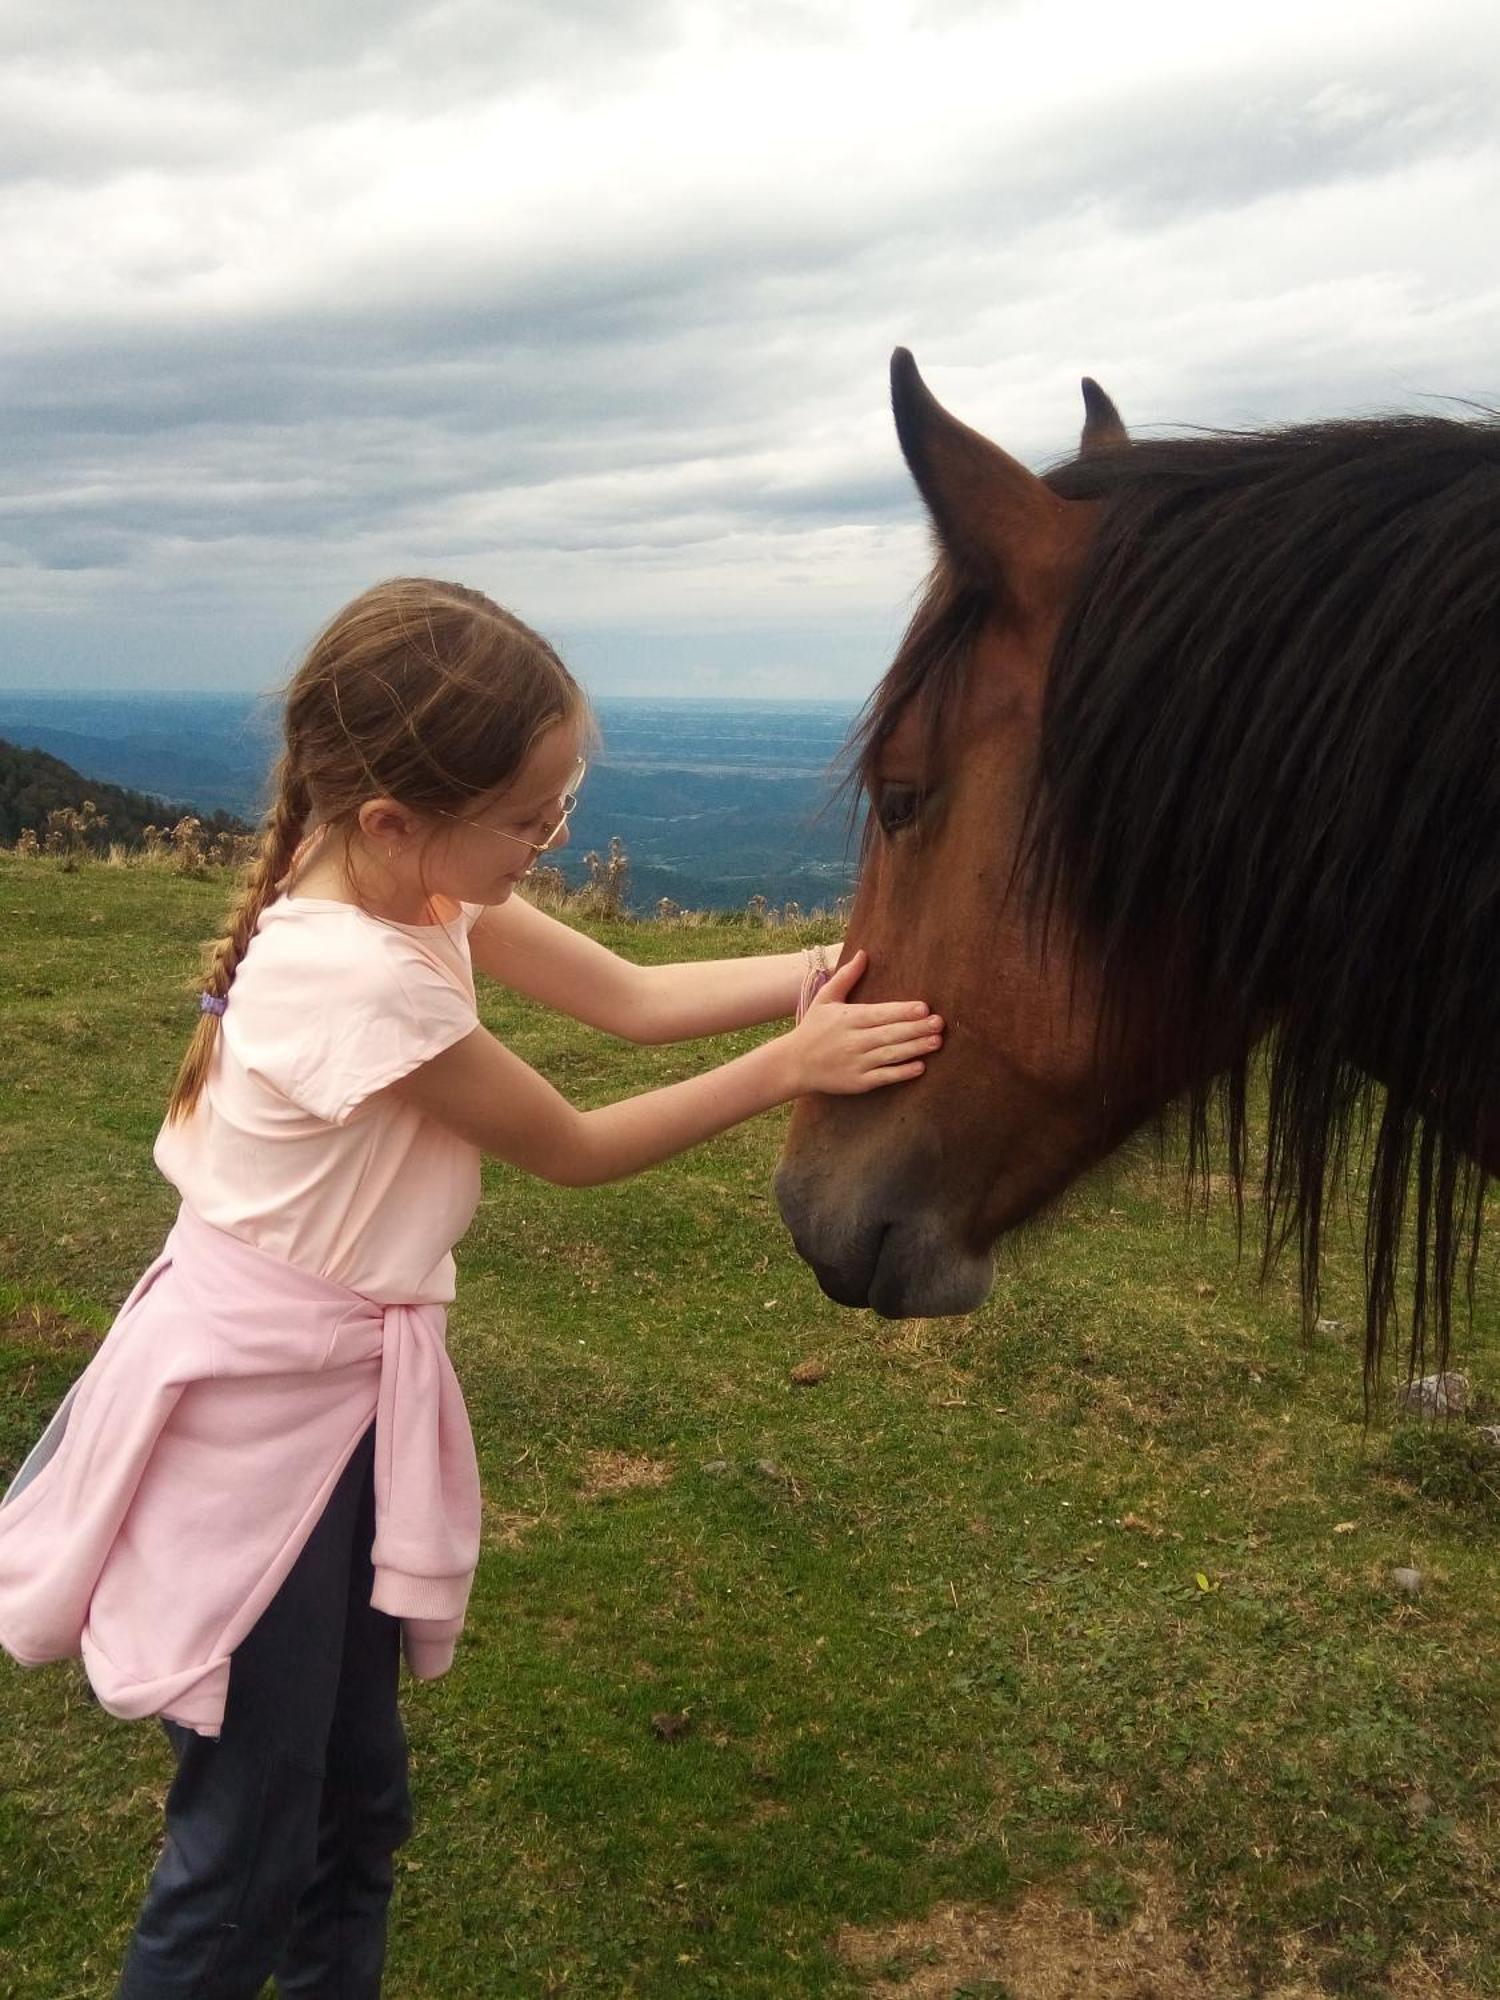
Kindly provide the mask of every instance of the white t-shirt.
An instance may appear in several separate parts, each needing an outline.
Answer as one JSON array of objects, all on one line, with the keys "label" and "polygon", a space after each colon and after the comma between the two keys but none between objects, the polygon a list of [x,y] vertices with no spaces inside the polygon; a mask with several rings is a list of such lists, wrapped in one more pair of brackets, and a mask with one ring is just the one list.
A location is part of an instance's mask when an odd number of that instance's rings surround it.
[{"label": "white t-shirt", "polygon": [[418,926],[390,924],[344,902],[283,895],[267,907],[235,973],[205,1088],[187,1120],[163,1125],[155,1146],[156,1165],[202,1219],[299,1268],[324,1276],[382,1303],[452,1300],[454,1288],[453,1246],[470,1224],[479,1196],[479,1149],[382,1089],[466,1036],[478,1025],[467,933],[483,906],[454,904],[449,922]]}]

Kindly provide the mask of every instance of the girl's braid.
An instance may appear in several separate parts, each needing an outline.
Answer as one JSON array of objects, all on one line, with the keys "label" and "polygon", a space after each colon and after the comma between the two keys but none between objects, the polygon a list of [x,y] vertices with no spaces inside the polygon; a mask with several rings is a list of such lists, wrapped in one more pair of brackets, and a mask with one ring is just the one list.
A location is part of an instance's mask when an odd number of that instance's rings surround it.
[{"label": "girl's braid", "polygon": [[173,1123],[189,1115],[203,1088],[218,1035],[220,1018],[236,971],[265,908],[292,866],[311,805],[307,783],[288,752],[276,767],[274,801],[267,818],[259,852],[246,871],[223,934],[205,947],[204,1009],[182,1063],[168,1106],[167,1119]]}]

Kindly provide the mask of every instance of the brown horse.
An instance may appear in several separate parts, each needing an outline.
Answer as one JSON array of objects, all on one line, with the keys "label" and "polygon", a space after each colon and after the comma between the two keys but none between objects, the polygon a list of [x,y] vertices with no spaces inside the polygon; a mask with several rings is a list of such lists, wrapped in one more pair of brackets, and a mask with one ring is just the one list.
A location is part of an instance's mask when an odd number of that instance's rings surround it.
[{"label": "brown horse", "polygon": [[[872,958],[860,999],[919,994],[948,1019],[947,1045],[918,1083],[859,1099],[811,1099],[797,1109],[776,1181],[784,1220],[830,1296],[892,1316],[959,1313],[981,1304],[992,1281],[992,1246],[1174,1100],[1186,1097],[1193,1166],[1202,1167],[1220,1118],[1237,1198],[1252,1167],[1262,1182],[1267,1255],[1297,1239],[1307,1307],[1314,1308],[1323,1210],[1357,1139],[1367,1168],[1367,1367],[1376,1366],[1407,1244],[1414,1366],[1430,1325],[1446,1355],[1451,1293],[1464,1249],[1472,1277],[1485,1179],[1500,1153],[1500,424],[1416,416],[1133,443],[1107,395],[1087,380],[1081,454],[1041,478],[945,412],[901,349],[891,367],[897,435],[937,534],[937,567],[897,656],[867,710],[855,748],[870,812],[849,940]],[[1246,1137],[1247,1078],[1260,1050],[1270,1077],[1263,1159]]]}]

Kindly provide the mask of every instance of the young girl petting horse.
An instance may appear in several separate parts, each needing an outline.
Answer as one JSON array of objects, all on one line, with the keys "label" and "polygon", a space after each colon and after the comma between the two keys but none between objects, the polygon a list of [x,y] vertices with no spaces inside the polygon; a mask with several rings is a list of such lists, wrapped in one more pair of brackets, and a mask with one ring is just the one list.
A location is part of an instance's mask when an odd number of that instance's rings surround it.
[{"label": "young girl petting horse", "polygon": [[[116,1715],[162,1717],[176,1758],[163,1849],[127,1953],[120,2000],[250,2000],[273,1973],[281,1995],[370,1997],[380,1990],[393,1852],[410,1828],[406,1746],[396,1702],[400,1652],[420,1678],[451,1663],[480,1543],[475,1449],[443,1337],[455,1245],[476,1210],[483,1151],[554,1182],[582,1186],[630,1175],[804,1092],[861,1093],[919,1076],[942,1026],[920,1001],[851,1004],[864,956],[853,955],[812,995],[802,953],[639,969],[515,897],[536,857],[565,840],[589,733],[585,697],[548,643],[482,594],[410,578],[375,587],[344,608],[316,641],[287,693],[285,746],[260,854],[210,955],[200,1017],[155,1148],[157,1164],[183,1197],[176,1224],[0,1507],[0,1641],[27,1664],[81,1653],[100,1701]],[[478,1023],[472,966],[595,1027],[647,1043],[695,1037],[800,1013],[796,1028],[701,1076],[581,1113]]]}]

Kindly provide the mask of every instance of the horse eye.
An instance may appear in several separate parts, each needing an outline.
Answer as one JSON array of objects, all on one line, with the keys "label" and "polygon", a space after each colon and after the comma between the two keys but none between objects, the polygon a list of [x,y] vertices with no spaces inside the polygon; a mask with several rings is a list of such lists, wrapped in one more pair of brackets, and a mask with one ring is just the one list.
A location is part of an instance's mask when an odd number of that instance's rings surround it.
[{"label": "horse eye", "polygon": [[879,786],[874,799],[874,807],[878,821],[886,835],[892,835],[912,824],[918,815],[922,801],[922,795],[918,788],[910,784],[888,783]]}]

